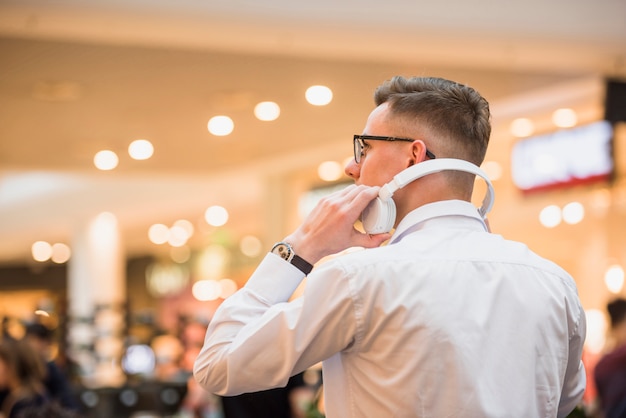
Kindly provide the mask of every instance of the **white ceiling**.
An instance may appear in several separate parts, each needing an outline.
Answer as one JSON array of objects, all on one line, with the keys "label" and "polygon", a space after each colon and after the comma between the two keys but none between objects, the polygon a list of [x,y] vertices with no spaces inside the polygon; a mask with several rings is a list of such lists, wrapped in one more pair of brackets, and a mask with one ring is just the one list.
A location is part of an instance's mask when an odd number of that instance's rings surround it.
[{"label": "white ceiling", "polygon": [[[372,104],[372,90],[383,80],[396,74],[443,76],[473,85],[495,105],[525,92],[591,77],[626,76],[626,3],[622,0],[493,2],[488,0],[427,2],[393,0],[387,1],[220,1],[40,0],[0,0],[0,262],[13,263],[28,259],[31,243],[37,239],[70,242],[72,231],[99,210],[115,211],[126,233],[129,252],[140,253],[150,248],[144,232],[151,222],[167,222],[178,217],[198,217],[209,204],[221,204],[229,208],[233,225],[252,232],[262,232],[263,215],[258,213],[266,195],[267,179],[296,172],[308,176],[321,160],[347,158],[351,152],[350,135],[360,131]],[[336,97],[326,108],[313,108],[302,100],[304,88],[317,83],[329,85]],[[227,138],[214,138],[205,130],[208,117],[224,112],[235,118],[235,132]],[[129,143],[136,138],[149,138],[157,149],[153,158],[140,163],[123,156]],[[259,122],[251,116],[251,108],[260,100],[274,100],[282,106],[281,119],[270,123]],[[104,147],[119,152],[121,165],[112,172],[98,172],[92,165],[93,154]]]},{"label": "white ceiling", "polygon": [[0,32],[10,36],[56,39],[124,45],[145,45],[175,48],[195,48],[259,54],[275,54],[423,63],[461,67],[552,70],[559,72],[597,71],[608,72],[624,65],[626,4],[621,0],[591,0],[515,1],[496,2],[488,0],[425,2],[402,0],[375,1],[319,0],[314,2],[274,1],[148,1],[108,0],[81,1],[3,0],[0,6]]}]

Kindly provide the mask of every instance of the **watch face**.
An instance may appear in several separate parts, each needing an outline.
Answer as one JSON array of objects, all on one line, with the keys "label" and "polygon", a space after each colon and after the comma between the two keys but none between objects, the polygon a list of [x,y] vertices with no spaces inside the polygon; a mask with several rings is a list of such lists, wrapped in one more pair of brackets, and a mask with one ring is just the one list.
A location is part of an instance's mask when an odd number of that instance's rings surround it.
[{"label": "watch face", "polygon": [[282,258],[286,260],[289,260],[291,255],[291,250],[288,245],[283,244],[279,244],[274,247],[273,252],[278,255]]}]

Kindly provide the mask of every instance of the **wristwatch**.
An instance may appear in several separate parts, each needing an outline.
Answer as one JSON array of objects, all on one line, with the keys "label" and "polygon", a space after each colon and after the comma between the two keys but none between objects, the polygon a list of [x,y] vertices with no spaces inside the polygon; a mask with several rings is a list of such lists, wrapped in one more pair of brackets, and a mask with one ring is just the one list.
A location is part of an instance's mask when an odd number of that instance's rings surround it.
[{"label": "wristwatch", "polygon": [[292,246],[286,242],[278,242],[272,247],[271,252],[277,255],[283,259],[296,267],[300,270],[307,276],[312,270],[314,266],[294,253]]}]

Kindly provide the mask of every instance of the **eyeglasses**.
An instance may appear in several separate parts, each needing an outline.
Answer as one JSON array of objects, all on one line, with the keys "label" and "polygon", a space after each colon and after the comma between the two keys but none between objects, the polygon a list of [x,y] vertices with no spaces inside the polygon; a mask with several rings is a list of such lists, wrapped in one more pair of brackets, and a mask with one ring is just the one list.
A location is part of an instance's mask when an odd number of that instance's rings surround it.
[{"label": "eyeglasses", "polygon": [[[381,136],[365,135],[359,135],[355,134],[353,137],[354,153],[354,158],[356,163],[359,164],[363,155],[363,150],[365,146],[365,140],[401,141],[406,142],[414,142],[413,139],[406,138],[392,137]],[[436,157],[433,153],[426,149],[426,156],[431,159],[435,159]]]}]

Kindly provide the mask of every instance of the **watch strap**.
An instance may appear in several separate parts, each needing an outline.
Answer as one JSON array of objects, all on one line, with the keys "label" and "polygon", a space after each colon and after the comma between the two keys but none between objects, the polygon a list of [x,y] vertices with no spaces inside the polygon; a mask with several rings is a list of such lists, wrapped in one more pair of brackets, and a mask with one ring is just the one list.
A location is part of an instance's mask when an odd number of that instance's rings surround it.
[{"label": "watch strap", "polygon": [[311,264],[296,254],[294,254],[290,262],[293,265],[303,272],[306,276],[307,275],[312,271],[313,267]]}]

